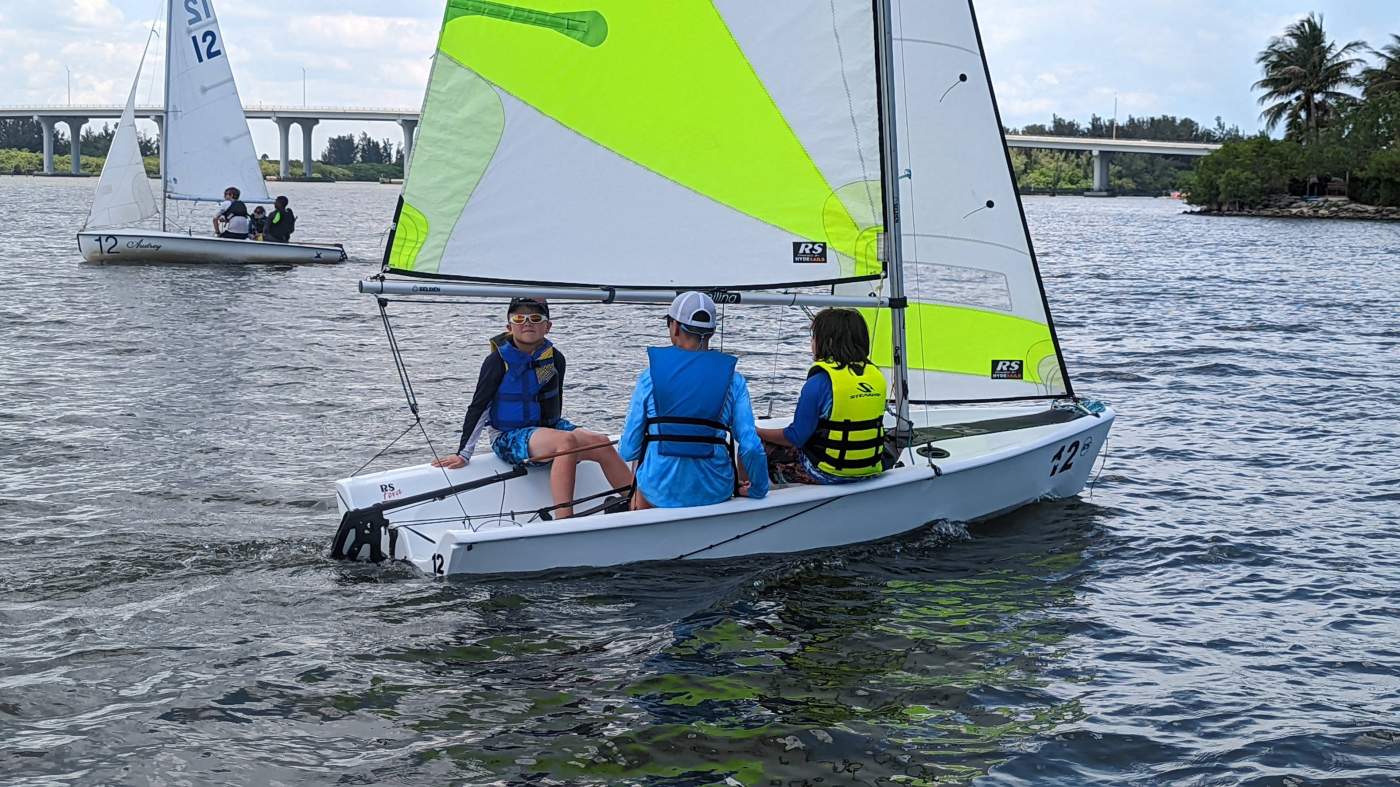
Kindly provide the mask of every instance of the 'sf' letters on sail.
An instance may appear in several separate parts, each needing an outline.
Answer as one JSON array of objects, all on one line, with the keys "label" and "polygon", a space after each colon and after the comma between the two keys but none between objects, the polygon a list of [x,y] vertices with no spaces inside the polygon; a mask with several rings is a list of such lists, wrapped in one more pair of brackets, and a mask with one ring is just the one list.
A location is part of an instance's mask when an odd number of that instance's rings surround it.
[{"label": "'sf' letters on sail", "polygon": [[[838,0],[829,4],[692,0],[661,4],[636,0],[534,0],[526,6],[480,0],[449,0],[393,242],[386,259],[390,271],[476,280],[645,287],[757,287],[874,279],[884,272],[877,250],[883,212],[873,24],[869,0]],[[822,243],[831,251],[824,262],[795,261],[791,250],[796,242]]]}]

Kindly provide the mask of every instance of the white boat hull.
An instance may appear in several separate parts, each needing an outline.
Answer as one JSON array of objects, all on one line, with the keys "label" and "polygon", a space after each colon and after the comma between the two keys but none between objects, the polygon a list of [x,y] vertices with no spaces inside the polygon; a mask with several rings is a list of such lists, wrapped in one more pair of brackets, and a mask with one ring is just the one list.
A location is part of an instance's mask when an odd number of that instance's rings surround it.
[{"label": "white boat hull", "polygon": [[[534,469],[520,478],[385,513],[395,536],[383,532],[379,544],[385,555],[436,575],[539,571],[563,567],[606,566],[649,560],[728,558],[752,554],[797,552],[889,538],[937,521],[971,522],[1002,514],[1036,501],[1074,496],[1083,488],[1115,417],[1112,411],[1023,428],[935,440],[950,456],[933,459],[906,449],[903,464],[870,481],[828,486],[791,486],[775,489],[763,500],[738,498],[712,506],[600,514],[559,522],[534,520],[527,512],[550,505],[547,468]],[[336,488],[342,513],[509,471],[510,467],[489,454],[477,455],[468,467],[451,472],[422,465],[337,481]],[[942,408],[915,414],[916,426],[925,427],[1001,418],[1030,417],[1047,409],[1040,407]],[[595,463],[579,465],[577,494],[581,497],[608,489]]]},{"label": "white boat hull", "polygon": [[77,236],[80,251],[85,261],[93,263],[176,263],[243,264],[335,263],[348,259],[344,249],[338,244],[277,243],[141,230],[80,231]]}]

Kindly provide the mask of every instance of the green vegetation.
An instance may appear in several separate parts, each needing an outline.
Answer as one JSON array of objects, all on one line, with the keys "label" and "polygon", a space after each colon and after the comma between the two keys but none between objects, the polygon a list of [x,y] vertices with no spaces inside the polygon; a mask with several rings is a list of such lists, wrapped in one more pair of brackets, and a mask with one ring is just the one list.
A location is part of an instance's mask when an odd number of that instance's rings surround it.
[{"label": "green vegetation", "polygon": [[[334,181],[364,181],[377,182],[382,178],[403,178],[403,173],[401,164],[369,164],[357,163],[345,165],[333,165],[320,162],[312,162],[312,179]],[[279,173],[279,163],[265,157],[259,162],[264,178],[275,178]],[[293,178],[300,178],[304,170],[301,160],[297,159],[290,162],[289,170]]]},{"label": "green vegetation", "polygon": [[[1033,124],[1020,129],[1009,129],[1010,133],[1038,136],[1058,136],[1218,143],[1242,137],[1238,127],[1226,127],[1219,117],[1212,128],[1191,119],[1171,116],[1130,117],[1123,123],[1115,124],[1105,118],[1094,116],[1085,124],[1055,116],[1049,125]],[[1086,152],[1058,151],[1016,148],[1011,151],[1012,163],[1022,193],[1081,193],[1092,188],[1092,155]],[[1114,153],[1110,161],[1110,187],[1115,193],[1134,195],[1162,195],[1181,188],[1188,178],[1194,160],[1190,157]]]},{"label": "green vegetation", "polygon": [[1282,36],[1272,39],[1256,59],[1265,74],[1253,87],[1263,91],[1261,119],[1269,131],[1282,125],[1285,137],[1276,140],[1262,135],[1253,139],[1228,141],[1221,150],[1199,161],[1187,184],[1188,202],[1214,210],[1234,211],[1258,206],[1275,197],[1345,195],[1357,202],[1380,206],[1400,206],[1400,36],[1381,50],[1370,50],[1379,64],[1367,68],[1361,59],[1350,56],[1367,48],[1361,41],[1340,45],[1328,40],[1320,17],[1312,15],[1289,26]]},{"label": "green vegetation", "polygon": [[[0,149],[0,175],[35,175],[43,172],[43,158],[42,153],[26,150],[8,149]],[[80,167],[83,174],[95,176],[99,175],[105,160],[105,156],[82,155]],[[69,155],[54,155],[54,171],[60,174],[69,174],[71,166],[71,159]],[[154,178],[159,176],[159,155],[144,156],[143,160],[148,175]]]}]

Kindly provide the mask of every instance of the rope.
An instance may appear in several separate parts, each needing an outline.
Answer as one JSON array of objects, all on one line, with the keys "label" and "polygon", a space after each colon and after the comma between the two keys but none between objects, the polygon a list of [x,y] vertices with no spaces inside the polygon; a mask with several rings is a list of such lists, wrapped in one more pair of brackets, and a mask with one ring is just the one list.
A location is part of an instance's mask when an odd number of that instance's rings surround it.
[{"label": "rope", "polygon": [[417,421],[405,428],[402,432],[383,448],[355,471],[351,473],[351,477],[356,476],[372,463],[385,453],[404,436],[410,432],[418,422]]},{"label": "rope", "polygon": [[831,497],[807,508],[766,524],[699,549],[677,556],[676,560],[682,560],[729,543],[810,512],[841,498]]},{"label": "rope", "polygon": [[1094,490],[1095,486],[1099,479],[1105,467],[1108,456],[1109,446],[1109,441],[1105,439],[1102,449],[1098,471],[1089,483],[1089,500],[1093,500]]},{"label": "rope", "polygon": [[403,362],[400,350],[387,313],[387,300],[383,298],[378,298],[377,303],[400,383],[410,409],[416,420],[420,419],[417,401],[405,366]]}]

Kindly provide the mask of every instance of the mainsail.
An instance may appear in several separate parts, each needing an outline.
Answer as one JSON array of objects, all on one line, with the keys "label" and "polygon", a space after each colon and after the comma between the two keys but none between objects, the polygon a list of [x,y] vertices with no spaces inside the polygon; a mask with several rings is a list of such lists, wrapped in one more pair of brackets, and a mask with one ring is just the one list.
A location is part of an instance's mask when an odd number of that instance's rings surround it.
[{"label": "mainsail", "polygon": [[134,117],[136,92],[145,58],[144,52],[125,106],[113,136],[84,228],[128,226],[155,215],[157,208],[140,151]]},{"label": "mainsail", "polygon": [[228,186],[239,187],[244,201],[268,201],[268,196],[213,7],[213,0],[188,0],[182,4],[171,2],[167,48],[167,87],[164,137],[167,197],[171,199],[218,201]]},{"label": "mainsail", "polygon": [[872,6],[870,0],[771,0],[757,4],[751,0],[528,0],[528,7],[484,0],[448,0],[417,140],[384,266],[390,272],[491,282],[662,288],[700,287],[753,288],[875,279],[884,273],[878,251],[883,211]]},{"label": "mainsail", "polygon": [[[893,0],[895,90],[905,291],[909,299],[906,332],[911,401],[971,401],[1062,396],[1071,392],[1012,174],[971,0]],[[894,354],[888,311],[866,310],[875,338],[875,361],[888,367]]]}]

